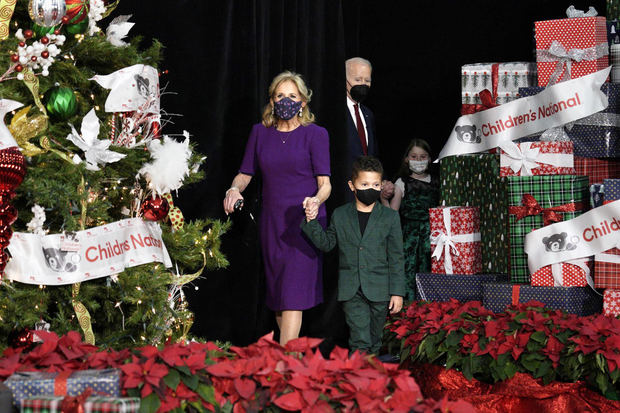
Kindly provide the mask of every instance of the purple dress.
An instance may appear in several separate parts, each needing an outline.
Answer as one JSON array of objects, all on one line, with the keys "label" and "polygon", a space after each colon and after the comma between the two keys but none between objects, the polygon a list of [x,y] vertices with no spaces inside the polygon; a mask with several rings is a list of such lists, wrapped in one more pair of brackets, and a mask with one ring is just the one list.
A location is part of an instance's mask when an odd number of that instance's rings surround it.
[{"label": "purple dress", "polygon": [[[316,176],[321,175],[330,175],[329,139],[327,131],[323,128],[313,124],[301,126],[290,132],[280,132],[273,127],[267,128],[261,124],[255,124],[251,132],[240,169],[241,173],[253,175],[259,170],[263,176],[262,207],[260,222],[260,233],[262,253],[265,267],[267,290],[266,305],[274,311],[308,309],[322,302],[323,298],[322,275],[322,255],[302,233],[300,225],[305,216],[302,204],[304,198],[314,196],[318,190]],[[324,203],[319,210],[318,219],[322,226],[326,226],[326,213]]]}]

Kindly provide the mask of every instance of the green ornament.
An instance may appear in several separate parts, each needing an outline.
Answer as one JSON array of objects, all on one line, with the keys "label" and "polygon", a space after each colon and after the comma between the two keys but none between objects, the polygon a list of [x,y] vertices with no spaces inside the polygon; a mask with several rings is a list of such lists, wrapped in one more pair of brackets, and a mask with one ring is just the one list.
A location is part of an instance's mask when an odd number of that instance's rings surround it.
[{"label": "green ornament", "polygon": [[34,37],[38,39],[50,34],[53,34],[54,30],[57,28],[56,26],[48,27],[41,26],[33,22],[32,26],[32,30],[34,34]]},{"label": "green ornament", "polygon": [[44,103],[49,115],[54,118],[60,120],[66,120],[77,114],[77,101],[72,89],[68,87],[54,86],[47,91],[44,96]]},{"label": "green ornament", "polygon": [[67,33],[72,35],[81,34],[85,33],[88,29],[89,25],[89,20],[87,17],[78,23],[74,24],[69,24],[65,26],[65,29]]}]

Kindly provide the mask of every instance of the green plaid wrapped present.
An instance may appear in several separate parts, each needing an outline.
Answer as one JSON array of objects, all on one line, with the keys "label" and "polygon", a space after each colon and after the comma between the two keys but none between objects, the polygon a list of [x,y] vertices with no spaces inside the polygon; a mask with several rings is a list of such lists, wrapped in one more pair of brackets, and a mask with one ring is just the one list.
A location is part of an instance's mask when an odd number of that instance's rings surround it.
[{"label": "green plaid wrapped present", "polygon": [[[124,398],[102,397],[90,396],[84,403],[84,413],[131,413],[138,412],[140,407],[140,398]],[[41,396],[39,397],[27,398],[22,400],[21,413],[61,413],[61,404],[64,398],[63,396]]]},{"label": "green plaid wrapped present", "polygon": [[569,220],[582,214],[586,209],[589,203],[589,182],[587,176],[563,175],[508,177],[509,200],[510,245],[511,281],[515,283],[530,283],[530,277],[527,262],[527,256],[524,251],[524,238],[529,232],[555,222]]},{"label": "green plaid wrapped present", "polygon": [[509,236],[508,218],[507,214],[508,206],[508,197],[507,182],[505,177],[500,177],[500,158],[498,154],[469,154],[442,158],[440,162],[440,188],[441,204],[447,206],[478,206],[480,211],[480,229],[482,245],[482,271],[486,273],[500,273],[507,274],[509,270],[509,245],[507,241]]}]

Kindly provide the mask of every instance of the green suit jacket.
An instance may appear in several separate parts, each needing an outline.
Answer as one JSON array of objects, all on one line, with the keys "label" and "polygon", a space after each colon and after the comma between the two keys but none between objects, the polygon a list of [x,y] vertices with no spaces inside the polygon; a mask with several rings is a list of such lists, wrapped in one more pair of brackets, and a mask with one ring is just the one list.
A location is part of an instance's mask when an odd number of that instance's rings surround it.
[{"label": "green suit jacket", "polygon": [[309,222],[304,221],[301,226],[303,231],[314,244],[322,251],[329,251],[338,244],[339,256],[338,301],[351,300],[360,287],[364,295],[371,301],[389,301],[391,295],[405,296],[405,285],[403,251],[403,242],[399,216],[397,212],[376,202],[371,213],[363,237],[361,234],[355,201],[340,207],[333,212],[329,227],[325,231],[315,219]]}]

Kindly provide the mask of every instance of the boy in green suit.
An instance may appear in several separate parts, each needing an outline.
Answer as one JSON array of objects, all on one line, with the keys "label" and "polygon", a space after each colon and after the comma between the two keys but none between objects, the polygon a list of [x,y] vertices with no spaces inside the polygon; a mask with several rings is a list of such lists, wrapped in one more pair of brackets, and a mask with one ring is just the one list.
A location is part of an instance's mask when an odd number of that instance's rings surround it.
[{"label": "boy in green suit", "polygon": [[343,302],[343,308],[350,331],[349,345],[351,351],[358,350],[376,354],[381,346],[381,340],[388,310],[392,313],[398,313],[402,308],[405,285],[402,234],[398,212],[382,205],[379,201],[383,171],[381,163],[375,158],[368,156],[362,156],[353,163],[352,178],[348,183],[350,188],[355,194],[355,200],[334,210],[329,227],[325,231],[316,220],[317,209],[305,204],[306,210],[306,219],[302,224],[302,230],[321,251],[329,251],[339,244],[339,258],[338,300]]}]

